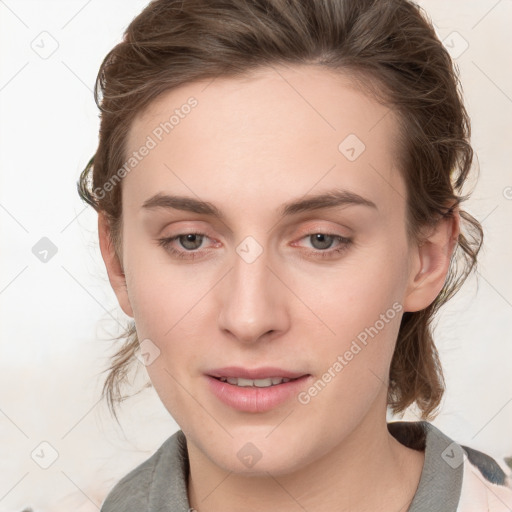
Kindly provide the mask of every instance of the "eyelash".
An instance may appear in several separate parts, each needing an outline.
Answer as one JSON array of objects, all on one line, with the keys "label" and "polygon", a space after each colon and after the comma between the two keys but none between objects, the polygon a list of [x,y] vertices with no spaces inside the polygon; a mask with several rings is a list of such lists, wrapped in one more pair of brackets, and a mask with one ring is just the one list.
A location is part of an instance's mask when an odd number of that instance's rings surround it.
[{"label": "eyelash", "polygon": [[[188,259],[193,260],[197,258],[196,254],[200,254],[198,250],[194,251],[178,250],[171,246],[171,243],[181,237],[188,235],[194,235],[209,238],[206,234],[197,232],[188,232],[176,235],[172,237],[162,238],[158,239],[158,245],[163,247],[167,251],[174,256],[180,259]],[[313,236],[313,235],[320,234],[337,239],[340,243],[338,248],[327,250],[306,250],[306,252],[314,256],[318,256],[321,258],[330,258],[337,254],[340,254],[346,251],[352,243],[352,239],[337,235],[333,233],[314,232],[304,235],[301,239]]]}]

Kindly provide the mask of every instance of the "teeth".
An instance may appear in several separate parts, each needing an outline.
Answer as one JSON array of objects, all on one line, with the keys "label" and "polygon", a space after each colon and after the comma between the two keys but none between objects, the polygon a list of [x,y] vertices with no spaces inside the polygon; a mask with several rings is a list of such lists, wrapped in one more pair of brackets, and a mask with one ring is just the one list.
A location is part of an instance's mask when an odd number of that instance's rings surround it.
[{"label": "teeth", "polygon": [[240,387],[268,387],[279,384],[288,382],[292,379],[286,378],[274,377],[270,378],[260,379],[231,378],[222,377],[219,379],[223,382],[228,382],[229,384],[236,385]]}]

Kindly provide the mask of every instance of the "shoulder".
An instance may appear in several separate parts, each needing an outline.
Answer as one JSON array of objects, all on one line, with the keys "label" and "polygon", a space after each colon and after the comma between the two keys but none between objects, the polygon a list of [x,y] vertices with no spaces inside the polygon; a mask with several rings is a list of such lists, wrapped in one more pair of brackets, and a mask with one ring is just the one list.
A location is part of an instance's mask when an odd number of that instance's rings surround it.
[{"label": "shoulder", "polygon": [[186,445],[184,434],[180,430],[168,438],[153,455],[132,470],[117,483],[110,491],[101,506],[100,512],[141,512],[150,510],[152,495],[161,494],[158,488],[162,483],[164,473],[169,480],[172,476],[181,484],[184,474],[186,461],[183,456]]},{"label": "shoulder", "polygon": [[463,475],[463,479],[459,504],[456,512],[471,512],[475,511],[502,512],[510,512],[512,509],[512,480],[505,473],[496,461],[490,456],[482,452],[466,446],[460,445],[464,452]]},{"label": "shoulder", "polygon": [[425,421],[413,422],[400,422],[388,423],[389,432],[401,443],[413,449],[425,451],[425,461],[417,491],[410,508],[410,512],[422,512],[434,510],[442,510],[448,512],[512,512],[512,481],[496,461],[490,455],[456,442],[431,423]]},{"label": "shoulder", "polygon": [[159,461],[164,451],[166,451],[166,444],[170,442],[170,438],[150,457],[132,470],[126,475],[110,490],[101,507],[101,512],[116,512],[136,510],[144,511],[148,509],[148,500],[152,478]]}]

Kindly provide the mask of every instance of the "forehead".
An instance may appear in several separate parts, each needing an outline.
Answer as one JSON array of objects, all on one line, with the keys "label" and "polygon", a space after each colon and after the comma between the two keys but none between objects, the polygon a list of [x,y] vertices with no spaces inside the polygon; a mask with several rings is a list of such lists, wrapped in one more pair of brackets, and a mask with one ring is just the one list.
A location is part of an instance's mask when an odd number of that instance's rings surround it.
[{"label": "forehead", "polygon": [[123,180],[123,197],[133,205],[141,205],[149,196],[161,191],[197,196],[203,199],[215,198],[235,208],[284,202],[291,198],[336,187],[346,188],[379,204],[382,211],[395,208],[398,202],[404,202],[405,190],[399,173],[396,145],[398,126],[394,112],[361,91],[348,76],[315,66],[280,67],[260,68],[244,77],[220,77],[210,80],[190,83],[164,93],[133,121],[127,139],[126,158],[146,145],[152,147]]}]

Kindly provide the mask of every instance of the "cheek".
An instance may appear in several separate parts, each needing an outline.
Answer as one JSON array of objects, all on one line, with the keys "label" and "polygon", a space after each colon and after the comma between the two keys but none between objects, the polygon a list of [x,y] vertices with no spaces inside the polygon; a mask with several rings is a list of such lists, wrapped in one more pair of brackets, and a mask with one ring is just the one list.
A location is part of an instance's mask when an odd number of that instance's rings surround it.
[{"label": "cheek", "polygon": [[[385,250],[377,251],[375,246],[371,251],[345,266],[341,265],[338,272],[332,272],[328,278],[310,275],[298,292],[321,320],[322,324],[316,319],[309,324],[309,332],[314,333],[313,327],[316,321],[316,331],[322,334],[314,339],[314,353],[320,363],[320,370],[325,377],[320,380],[328,382],[324,400],[339,403],[352,403],[357,408],[357,394],[373,395],[388,381],[388,372],[398,333],[403,310],[401,302],[404,285],[403,272],[404,260],[395,254],[386,254]],[[311,353],[311,335],[306,337],[304,349]]]},{"label": "cheek", "polygon": [[204,273],[199,273],[190,265],[177,265],[166,260],[162,261],[158,251],[153,248],[141,257],[133,258],[131,262],[129,277],[127,276],[127,286],[137,328],[147,337],[153,336],[157,339],[165,339],[173,336],[173,333],[185,326],[188,319],[196,314],[196,308],[204,299],[205,294],[211,286]]},{"label": "cheek", "polygon": [[198,414],[196,401],[190,398],[195,395],[195,388],[187,377],[187,372],[191,365],[186,356],[182,351],[175,353],[166,353],[162,352],[160,356],[146,368],[147,373],[152,385],[160,400],[169,413],[181,428],[187,429],[187,425],[191,422],[193,423]]},{"label": "cheek", "polygon": [[400,290],[402,285],[393,270],[387,267],[388,261],[381,260],[382,265],[361,265],[350,272],[342,273],[338,278],[326,279],[322,294],[317,291],[310,297],[315,305],[315,311],[329,329],[323,329],[323,334],[312,341],[312,336],[306,337],[304,350],[315,359],[318,373],[312,387],[306,390],[299,401],[312,417],[311,421],[320,424],[333,421],[340,424],[351,425],[347,415],[357,418],[363,417],[377,396],[386,394],[389,376],[389,368],[393,354],[402,315]]},{"label": "cheek", "polygon": [[305,273],[296,282],[298,286],[294,289],[297,293],[338,337],[345,339],[356,336],[360,330],[372,325],[396,303],[402,301],[406,283],[404,270],[406,259],[383,249],[373,248],[360,252],[355,258],[348,258],[327,273],[320,268],[313,272]]}]

